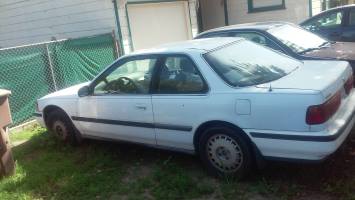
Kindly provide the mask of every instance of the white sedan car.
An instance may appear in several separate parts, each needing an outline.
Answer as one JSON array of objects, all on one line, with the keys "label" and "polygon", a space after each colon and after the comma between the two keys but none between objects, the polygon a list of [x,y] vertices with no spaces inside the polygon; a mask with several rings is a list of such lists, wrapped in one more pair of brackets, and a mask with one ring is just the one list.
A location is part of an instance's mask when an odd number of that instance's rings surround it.
[{"label": "white sedan car", "polygon": [[61,139],[76,144],[83,138],[112,139],[142,144],[155,147],[198,154],[209,170],[219,175],[233,175],[240,177],[247,173],[255,159],[303,161],[319,161],[331,154],[345,141],[351,130],[354,123],[355,95],[353,88],[352,70],[347,62],[339,61],[299,61],[272,50],[239,38],[212,38],[176,43],[138,52],[121,58],[108,67],[91,82],[78,85],[50,94],[38,100],[36,117],[38,121]]}]

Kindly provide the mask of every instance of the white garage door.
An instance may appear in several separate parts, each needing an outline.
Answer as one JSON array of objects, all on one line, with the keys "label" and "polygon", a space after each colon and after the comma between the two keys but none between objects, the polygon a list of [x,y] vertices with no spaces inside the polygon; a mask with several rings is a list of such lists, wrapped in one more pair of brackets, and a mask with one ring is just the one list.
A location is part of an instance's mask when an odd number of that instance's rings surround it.
[{"label": "white garage door", "polygon": [[180,1],[176,2],[151,3],[137,4],[127,4],[129,22],[133,45],[134,50],[149,48],[157,45],[166,43],[186,40],[192,38],[188,7],[188,3],[184,1]]}]

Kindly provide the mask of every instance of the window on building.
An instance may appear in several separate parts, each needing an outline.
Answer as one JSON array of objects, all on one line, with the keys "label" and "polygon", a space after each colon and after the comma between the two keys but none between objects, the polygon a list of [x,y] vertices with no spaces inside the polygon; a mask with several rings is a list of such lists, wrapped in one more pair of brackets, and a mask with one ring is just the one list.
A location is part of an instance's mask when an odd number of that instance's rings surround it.
[{"label": "window on building", "polygon": [[285,0],[248,0],[248,9],[249,13],[255,12],[259,12],[275,10],[285,9]]}]

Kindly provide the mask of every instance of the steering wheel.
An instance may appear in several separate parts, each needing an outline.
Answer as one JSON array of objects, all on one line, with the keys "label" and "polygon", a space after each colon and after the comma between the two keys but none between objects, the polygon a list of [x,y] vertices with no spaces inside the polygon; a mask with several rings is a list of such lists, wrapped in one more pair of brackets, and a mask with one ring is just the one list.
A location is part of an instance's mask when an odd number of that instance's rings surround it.
[{"label": "steering wheel", "polygon": [[141,93],[142,92],[142,88],[138,85],[131,79],[127,77],[121,77],[117,79],[117,82],[122,83],[122,85],[127,86],[133,86],[136,91]]}]

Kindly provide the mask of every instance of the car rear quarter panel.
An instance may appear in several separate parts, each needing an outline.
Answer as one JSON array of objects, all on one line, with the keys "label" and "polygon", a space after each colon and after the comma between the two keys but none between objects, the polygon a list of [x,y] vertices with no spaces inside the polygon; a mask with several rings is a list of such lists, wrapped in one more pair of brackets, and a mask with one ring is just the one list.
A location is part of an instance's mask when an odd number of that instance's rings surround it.
[{"label": "car rear quarter panel", "polygon": [[[310,126],[306,122],[306,114],[308,107],[320,101],[321,95],[313,92],[295,93],[297,92],[291,93],[291,91],[268,91],[267,89],[257,88],[252,88],[236,89],[230,93],[224,92],[217,92],[210,95],[210,103],[207,109],[200,109],[201,113],[206,113],[205,117],[200,121],[213,120],[223,120],[234,124],[243,129],[277,130],[278,131],[310,131]],[[245,106],[248,106],[247,103],[237,103],[240,102],[250,102],[250,113],[245,112]],[[244,112],[239,112],[241,110]]]},{"label": "car rear quarter panel", "polygon": [[[323,97],[319,91],[309,90],[285,89],[259,88],[255,86],[239,88],[229,86],[206,62],[201,55],[195,57],[196,62],[197,62],[202,73],[206,78],[208,85],[209,83],[210,91],[208,104],[208,109],[202,109],[197,111],[201,113],[206,113],[205,116],[200,119],[198,123],[202,123],[207,120],[223,120],[234,124],[241,128],[248,128],[270,130],[306,131],[310,131],[310,128],[306,123],[306,114],[307,108],[311,105],[316,105],[323,101]],[[246,100],[250,102],[250,114],[241,114],[236,110],[244,109],[246,108],[237,107],[239,100]]]}]

